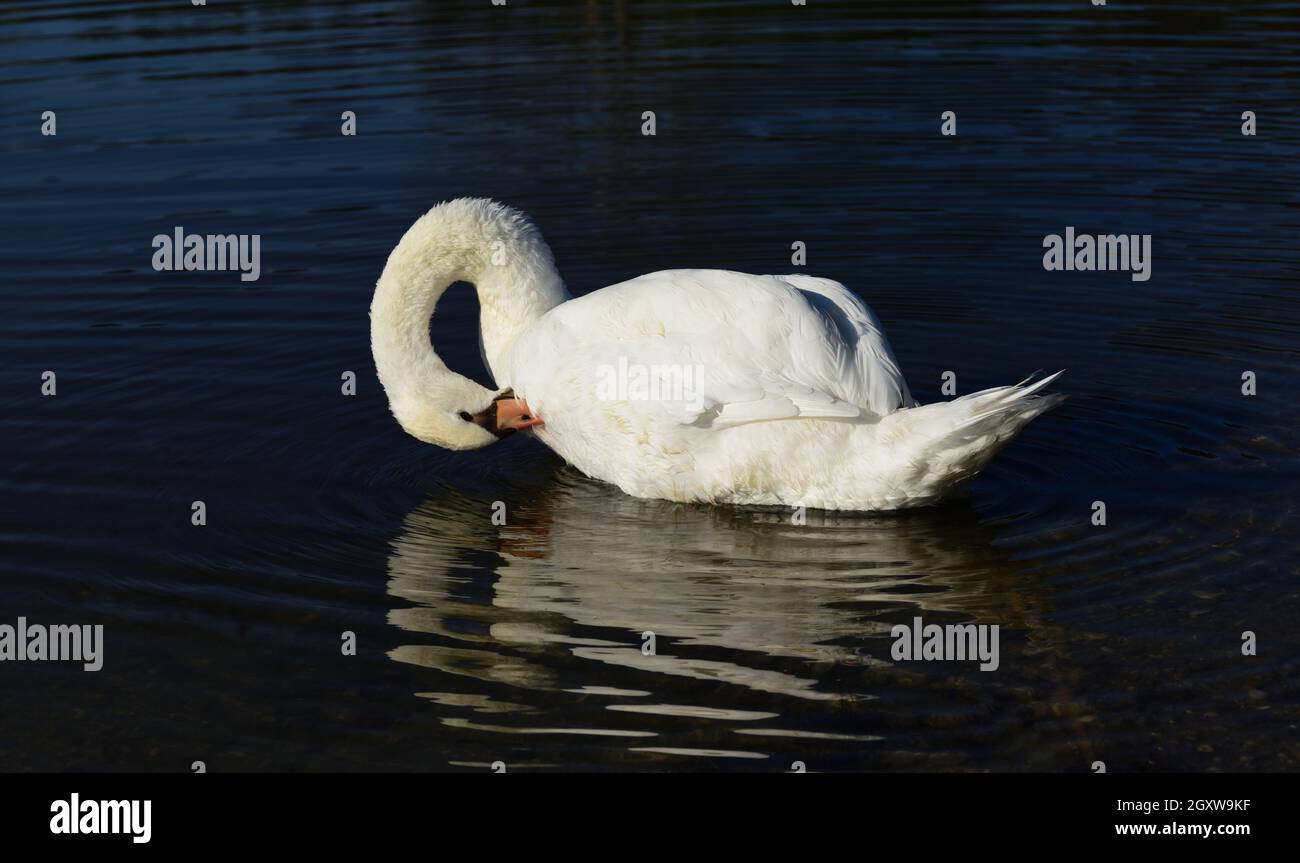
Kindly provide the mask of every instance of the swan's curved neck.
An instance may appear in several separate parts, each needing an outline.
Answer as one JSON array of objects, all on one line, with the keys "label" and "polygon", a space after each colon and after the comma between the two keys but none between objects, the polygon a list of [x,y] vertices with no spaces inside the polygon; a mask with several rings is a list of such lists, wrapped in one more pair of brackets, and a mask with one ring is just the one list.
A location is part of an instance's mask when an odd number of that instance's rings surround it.
[{"label": "swan's curved neck", "polygon": [[379,376],[398,419],[410,434],[444,446],[455,445],[444,440],[447,434],[461,435],[461,428],[429,429],[447,415],[480,410],[491,400],[492,392],[447,368],[429,339],[429,323],[439,298],[455,281],[474,284],[480,303],[480,334],[484,359],[499,389],[510,386],[509,349],[522,331],[569,296],[556,270],[549,248],[536,228],[522,214],[493,202],[463,199],[436,206],[411,227],[391,253],[377,285],[371,309],[372,348]]}]

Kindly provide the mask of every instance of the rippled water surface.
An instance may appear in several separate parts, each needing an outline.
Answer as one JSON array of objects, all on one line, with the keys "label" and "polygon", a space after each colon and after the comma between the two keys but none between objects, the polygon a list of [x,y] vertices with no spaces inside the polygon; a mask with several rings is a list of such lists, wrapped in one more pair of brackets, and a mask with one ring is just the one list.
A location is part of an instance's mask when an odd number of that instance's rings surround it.
[{"label": "rippled water surface", "polygon": [[[886,3],[513,3],[23,2],[0,6],[5,287],[0,299],[2,621],[104,624],[104,670],[32,662],[0,665],[0,769],[275,770],[619,769],[1000,770],[1289,770],[1298,767],[1298,368],[1300,14],[1290,4]],[[391,245],[428,205],[457,195],[496,196],[535,217],[576,295],[650,270],[693,266],[787,273],[792,241],[807,243],[809,272],[844,280],[878,311],[917,397],[936,401],[945,370],[965,393],[1061,367],[1070,402],[1030,426],[957,501],[908,515],[790,514],[637,500],[576,474],[534,441],[515,439],[478,453],[447,454],[405,436],[390,417],[369,356],[367,308]],[[152,271],[150,239],[179,225],[196,233],[261,233],[263,277]],[[1085,233],[1152,233],[1153,277],[1043,271],[1041,239],[1070,225]],[[890,628],[919,616],[929,623],[999,624],[1001,665],[892,662]],[[474,296],[463,287],[447,295],[432,326],[448,363],[480,377]],[[958,137],[938,134],[942,111],[958,113]],[[357,112],[358,136],[339,135],[342,111]],[[40,396],[42,371],[57,371],[57,397]],[[1241,136],[1241,111],[1257,112],[1259,135]],[[57,137],[38,134],[44,110],[57,112]],[[207,527],[190,525],[192,501],[207,503]],[[644,110],[657,112],[658,135],[640,135]],[[1258,656],[1240,655],[1244,630],[1257,634]],[[340,654],[342,632],[356,633],[358,656]],[[354,398],[339,392],[345,370],[359,375]],[[1245,370],[1257,374],[1258,395],[1241,395]],[[1093,501],[1106,502],[1108,524],[1092,525]],[[506,503],[508,525],[491,524],[494,501]]]}]

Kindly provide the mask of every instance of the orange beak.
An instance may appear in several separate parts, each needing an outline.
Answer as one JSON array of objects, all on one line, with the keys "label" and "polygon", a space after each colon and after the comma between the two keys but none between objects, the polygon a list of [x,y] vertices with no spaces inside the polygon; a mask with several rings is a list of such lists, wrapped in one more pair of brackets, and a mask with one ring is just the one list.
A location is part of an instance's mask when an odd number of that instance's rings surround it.
[{"label": "orange beak", "polygon": [[524,400],[513,398],[503,398],[495,401],[496,409],[496,422],[499,429],[521,430],[543,426],[543,420],[535,415]]}]

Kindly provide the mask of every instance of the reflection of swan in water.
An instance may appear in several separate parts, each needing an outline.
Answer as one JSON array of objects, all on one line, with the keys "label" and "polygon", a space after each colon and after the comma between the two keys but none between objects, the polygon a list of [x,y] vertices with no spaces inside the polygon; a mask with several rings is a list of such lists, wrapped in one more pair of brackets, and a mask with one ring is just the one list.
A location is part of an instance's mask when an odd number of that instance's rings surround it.
[{"label": "reflection of swan in water", "polygon": [[[861,697],[864,693],[831,692],[819,687],[815,672],[832,664],[889,666],[890,627],[920,614],[929,622],[999,623],[1004,629],[1034,628],[1036,613],[1025,597],[1023,576],[964,504],[905,517],[855,516],[809,511],[804,525],[793,525],[791,510],[717,509],[626,497],[613,488],[562,474],[518,497],[529,502],[508,513],[506,526],[492,525],[492,500],[451,491],[429,500],[407,516],[402,535],[391,543],[389,592],[416,605],[391,611],[390,622],[405,630],[437,636],[434,643],[397,647],[392,658],[490,682],[528,689],[559,689],[560,667],[567,682],[595,663],[681,677],[728,682],[761,692],[819,700]],[[656,656],[642,652],[642,632],[655,633]]]}]

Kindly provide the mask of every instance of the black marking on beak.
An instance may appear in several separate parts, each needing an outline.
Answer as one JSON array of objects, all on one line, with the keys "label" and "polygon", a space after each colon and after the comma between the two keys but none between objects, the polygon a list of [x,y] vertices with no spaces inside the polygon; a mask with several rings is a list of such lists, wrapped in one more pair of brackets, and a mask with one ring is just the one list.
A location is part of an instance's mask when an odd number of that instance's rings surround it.
[{"label": "black marking on beak", "polygon": [[513,389],[509,388],[495,396],[487,408],[476,414],[470,414],[466,411],[459,411],[459,417],[463,420],[481,426],[499,438],[503,438],[515,432],[514,428],[507,428],[503,429],[498,426],[497,419],[496,403],[501,400],[514,398]]}]

